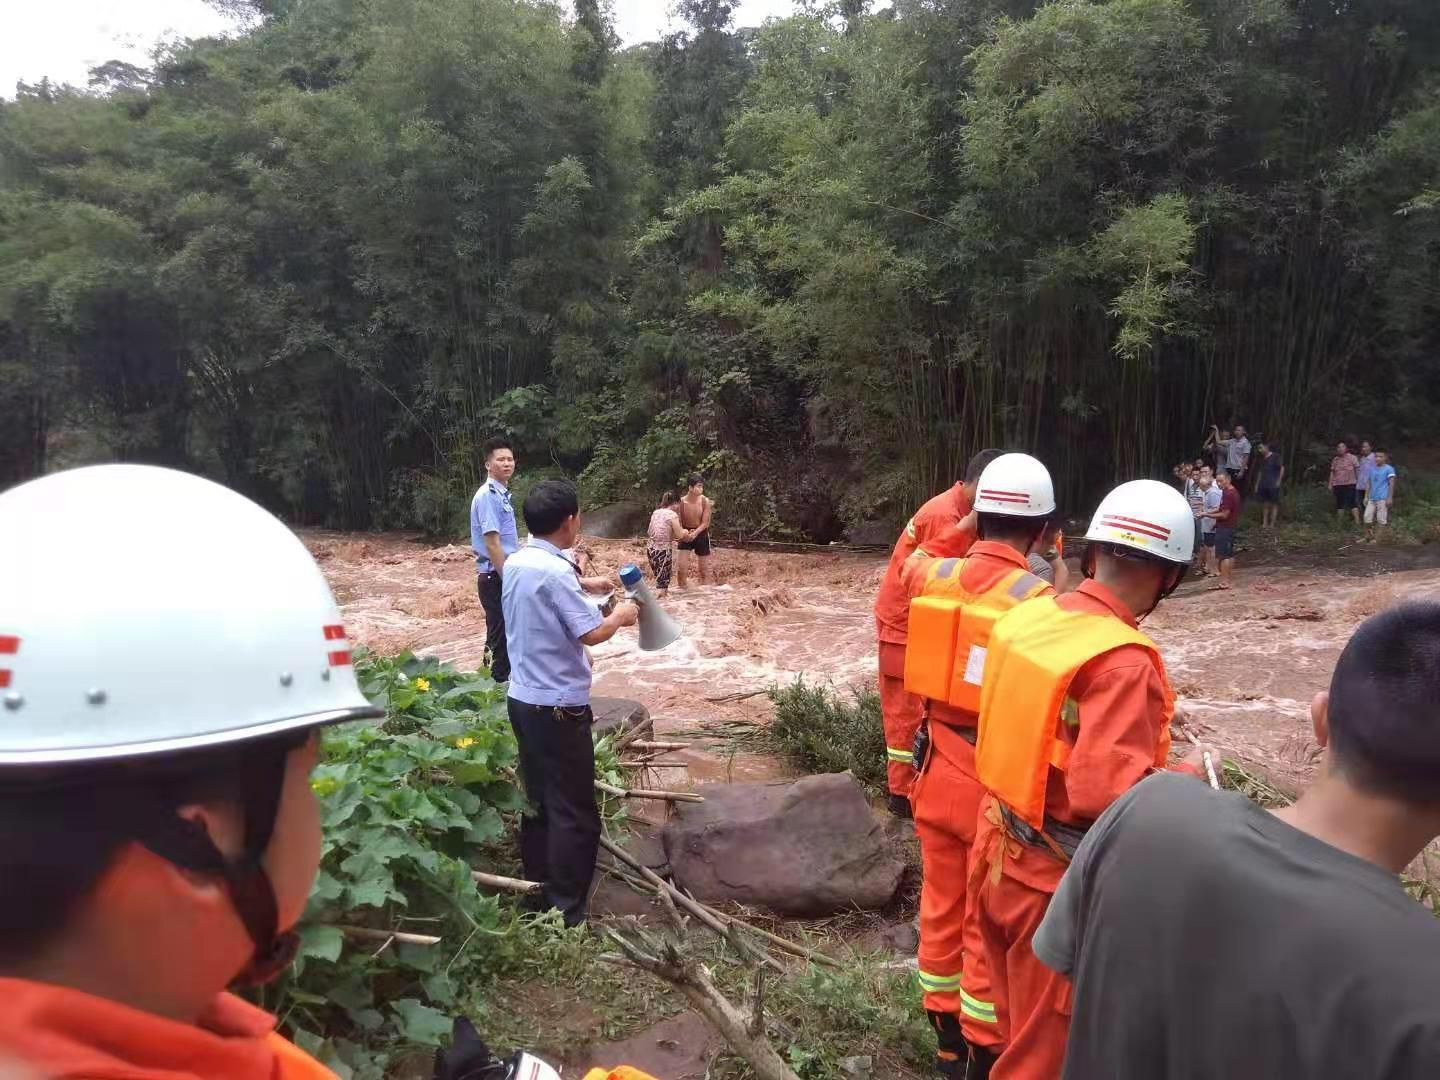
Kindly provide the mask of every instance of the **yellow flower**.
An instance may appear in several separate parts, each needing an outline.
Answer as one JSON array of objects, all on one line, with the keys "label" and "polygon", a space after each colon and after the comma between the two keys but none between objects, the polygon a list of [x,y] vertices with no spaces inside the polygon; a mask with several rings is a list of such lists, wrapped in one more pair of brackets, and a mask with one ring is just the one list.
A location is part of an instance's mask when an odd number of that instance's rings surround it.
[{"label": "yellow flower", "polygon": [[471,737],[461,737],[455,744],[457,748],[466,748],[473,745],[476,740]]},{"label": "yellow flower", "polygon": [[415,686],[417,690],[424,691],[428,691],[431,686],[430,682],[424,677],[417,677],[415,680]]}]

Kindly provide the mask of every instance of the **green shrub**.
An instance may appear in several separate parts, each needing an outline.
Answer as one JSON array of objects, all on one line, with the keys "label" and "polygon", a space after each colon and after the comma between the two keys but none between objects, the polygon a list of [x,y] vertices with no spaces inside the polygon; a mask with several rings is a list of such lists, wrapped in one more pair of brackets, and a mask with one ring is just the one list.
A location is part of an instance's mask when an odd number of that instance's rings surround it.
[{"label": "green shrub", "polygon": [[809,774],[850,770],[870,791],[884,791],[886,784],[886,746],[878,694],[873,689],[851,689],[848,699],[832,687],[807,684],[802,677],[786,688],[773,687],[767,692],[774,706],[774,717],[766,732],[766,739],[794,770]]},{"label": "green shrub", "polygon": [[[503,691],[484,673],[466,673],[407,653],[392,659],[357,657],[357,672],[364,693],[388,706],[384,725],[353,724],[327,729],[312,786],[320,800],[324,835],[321,867],[305,918],[301,953],[285,978],[265,990],[263,1004],[278,1012],[298,1043],[345,1076],[380,1078],[399,1055],[432,1049],[449,1033],[452,1016],[484,1012],[475,990],[510,962],[517,948],[518,913],[474,887],[468,859],[506,833],[502,813],[521,810],[523,799],[512,779],[517,750],[506,716]],[[426,934],[443,939],[434,946],[378,941],[345,933],[340,926]]]}]

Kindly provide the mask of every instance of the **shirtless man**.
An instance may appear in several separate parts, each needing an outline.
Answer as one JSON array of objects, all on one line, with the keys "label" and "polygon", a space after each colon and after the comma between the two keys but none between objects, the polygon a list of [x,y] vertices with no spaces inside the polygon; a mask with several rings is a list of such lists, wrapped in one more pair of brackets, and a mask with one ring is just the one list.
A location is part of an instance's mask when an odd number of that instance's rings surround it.
[{"label": "shirtless man", "polygon": [[682,526],[693,533],[692,539],[679,541],[676,568],[679,588],[688,587],[689,560],[685,553],[694,552],[698,569],[698,578],[701,585],[709,584],[709,561],[711,554],[711,545],[708,531],[711,521],[713,502],[704,495],[704,482],[701,474],[693,473],[688,477],[688,491],[676,503]]}]

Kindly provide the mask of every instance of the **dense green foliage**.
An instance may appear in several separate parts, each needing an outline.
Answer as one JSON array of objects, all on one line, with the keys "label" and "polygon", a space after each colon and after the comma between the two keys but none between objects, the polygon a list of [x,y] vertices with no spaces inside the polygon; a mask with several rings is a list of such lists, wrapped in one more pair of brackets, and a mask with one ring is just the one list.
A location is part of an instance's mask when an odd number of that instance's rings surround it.
[{"label": "dense green foliage", "polygon": [[843,696],[832,687],[806,683],[802,677],[786,687],[772,687],[767,693],[774,707],[773,721],[759,732],[767,748],[778,754],[792,768],[802,774],[850,771],[864,786],[877,793],[886,789],[886,746],[878,694],[872,688],[856,689]]},{"label": "dense green foliage", "polygon": [[[324,835],[321,870],[311,899],[300,957],[281,983],[266,991],[268,1001],[303,1046],[356,1077],[380,1077],[393,1054],[439,1044],[455,1014],[484,1015],[480,990],[525,949],[517,913],[473,886],[468,858],[504,836],[501,812],[519,810],[524,800],[512,780],[517,751],[507,720],[503,693],[485,673],[463,673],[407,654],[395,659],[362,658],[356,668],[367,696],[388,706],[384,725],[348,725],[328,731],[312,785],[321,800]],[[441,937],[440,945],[389,943],[347,935],[338,926],[359,926]]]},{"label": "dense green foliage", "polygon": [[721,525],[832,537],[840,525],[902,515],[986,443],[1031,447],[1051,462],[1067,503],[1079,508],[1099,487],[1192,451],[1208,420],[1241,420],[1294,448],[1357,427],[1390,443],[1433,436],[1440,388],[1436,294],[1440,228],[1440,11],[1431,0],[902,0],[880,11],[837,1],[755,30],[737,30],[724,0],[683,0],[684,31],[622,52],[597,4],[486,0],[227,0],[258,13],[248,34],[165,50],[148,71],[108,63],[85,89],[35,84],[0,106],[0,486],[62,463],[110,458],[178,464],[212,474],[299,521],[454,529],[480,470],[477,447],[497,430],[518,440],[522,471],[579,474],[591,504],[670,485],[688,468],[705,467],[727,510]]}]

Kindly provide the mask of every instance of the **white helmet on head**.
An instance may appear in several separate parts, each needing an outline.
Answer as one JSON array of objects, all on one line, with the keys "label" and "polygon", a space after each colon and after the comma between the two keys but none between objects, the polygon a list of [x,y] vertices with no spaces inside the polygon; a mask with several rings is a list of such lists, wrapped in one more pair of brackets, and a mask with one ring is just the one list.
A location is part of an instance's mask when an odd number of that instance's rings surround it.
[{"label": "white helmet on head", "polygon": [[1192,557],[1194,538],[1194,517],[1189,503],[1180,492],[1158,481],[1144,479],[1122,483],[1105,496],[1094,515],[1086,535],[1088,541],[1131,548],[1170,562],[1188,565]]},{"label": "white helmet on head", "polygon": [[359,692],[338,607],[312,556],[289,528],[250,500],[213,482],[182,472],[145,466],[105,465],[57,473],[0,494],[0,779],[13,766],[60,766],[219,746],[344,720],[384,715]]},{"label": "white helmet on head", "polygon": [[973,508],[976,512],[1027,518],[1044,517],[1053,514],[1056,508],[1051,477],[1043,463],[1033,456],[1021,453],[1007,453],[996,458],[983,471],[978,482]]}]

